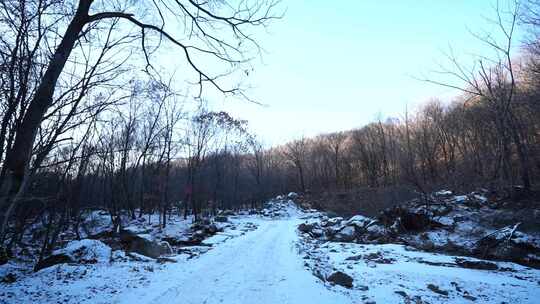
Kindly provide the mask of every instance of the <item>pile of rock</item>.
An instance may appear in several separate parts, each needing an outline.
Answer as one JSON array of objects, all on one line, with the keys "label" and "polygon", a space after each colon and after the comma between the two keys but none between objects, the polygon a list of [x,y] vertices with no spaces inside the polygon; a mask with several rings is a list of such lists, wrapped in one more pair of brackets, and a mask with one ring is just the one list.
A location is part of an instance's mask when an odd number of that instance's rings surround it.
[{"label": "pile of rock", "polygon": [[279,218],[288,217],[295,214],[298,214],[298,208],[293,200],[285,198],[283,196],[279,196],[274,199],[266,203],[264,207],[259,213],[263,216],[273,218]]},{"label": "pile of rock", "polygon": [[[197,246],[203,245],[203,241],[207,238],[210,237],[223,230],[223,228],[217,225],[213,222],[208,219],[202,219],[190,225],[190,232],[186,234],[181,235],[169,236],[163,237],[162,240],[166,241],[171,245],[176,247]],[[218,222],[229,221],[226,217],[222,221],[215,220]]]},{"label": "pile of rock", "polygon": [[192,232],[191,237],[191,239],[196,241],[199,243],[203,241],[205,239],[216,234],[218,232],[223,230],[219,228],[217,228],[219,227],[208,219],[203,219],[201,220],[196,222],[192,224],[190,228]]},{"label": "pile of rock", "polygon": [[319,221],[308,223],[299,224],[298,230],[312,237],[326,241],[345,242],[377,243],[381,243],[387,241],[388,237],[387,229],[378,221],[370,218],[358,215],[346,220],[340,217],[329,218],[325,216]]},{"label": "pile of rock", "polygon": [[137,234],[132,231],[128,230],[122,230],[119,235],[120,240],[126,252],[133,252],[152,258],[156,259],[162,255],[170,254],[172,253],[172,249],[170,245],[167,241],[163,240],[159,241],[154,239],[150,234]]},{"label": "pile of rock", "polygon": [[[540,235],[538,231],[522,231],[520,227],[534,227],[540,219],[530,215],[527,223],[520,223],[527,217],[513,210],[501,209],[501,204],[492,203],[483,190],[463,195],[454,196],[448,189],[423,198],[410,201],[382,211],[376,219],[358,215],[346,220],[340,217],[323,217],[315,221],[303,223],[297,229],[306,236],[323,241],[369,243],[395,243],[407,245],[424,250],[471,256],[481,258],[516,262],[531,267],[540,268]],[[532,214],[537,214],[533,211],[528,211]]]}]

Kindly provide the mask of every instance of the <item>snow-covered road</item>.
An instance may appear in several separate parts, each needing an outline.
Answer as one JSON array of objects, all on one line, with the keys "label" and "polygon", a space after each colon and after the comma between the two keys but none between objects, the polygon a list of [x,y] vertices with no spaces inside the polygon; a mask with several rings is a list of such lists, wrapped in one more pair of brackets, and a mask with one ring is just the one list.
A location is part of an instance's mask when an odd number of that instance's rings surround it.
[{"label": "snow-covered road", "polygon": [[274,303],[330,303],[335,304],[352,302],[346,294],[331,290],[326,287],[304,267],[302,258],[298,255],[295,245],[297,240],[296,227],[298,220],[290,219],[272,221],[264,220],[258,221],[259,228],[242,236],[229,240],[198,258],[184,263],[171,265],[151,279],[151,284],[128,294],[118,295],[114,302],[119,303]]},{"label": "snow-covered road", "polygon": [[[499,270],[483,270],[458,267],[455,260],[466,258],[420,251],[394,244],[367,244],[323,242],[307,239],[298,240],[297,225],[309,218],[315,219],[314,215],[306,214],[285,204],[279,220],[268,216],[234,216],[228,229],[206,240],[213,245],[207,252],[190,259],[190,254],[178,254],[167,257],[178,262],[162,264],[153,259],[139,260],[126,259],[88,265],[59,264],[28,275],[11,284],[0,285],[0,303],[86,303],[90,304],[173,303],[232,303],[236,304],[295,303],[332,304],[353,303],[539,303],[540,271],[509,262],[495,262]],[[312,274],[312,270],[327,275],[337,270],[354,277],[354,288],[348,289],[323,283]],[[201,248],[189,247],[195,251]]]}]

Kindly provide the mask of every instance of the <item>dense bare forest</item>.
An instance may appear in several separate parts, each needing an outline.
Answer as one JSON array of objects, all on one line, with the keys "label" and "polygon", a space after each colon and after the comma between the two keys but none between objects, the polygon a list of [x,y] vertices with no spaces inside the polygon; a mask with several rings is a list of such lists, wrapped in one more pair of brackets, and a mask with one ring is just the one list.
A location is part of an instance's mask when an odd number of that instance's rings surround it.
[{"label": "dense bare forest", "polygon": [[[292,191],[316,198],[331,194],[344,196],[361,192],[372,193],[361,199],[353,196],[344,208],[327,207],[340,202],[330,201],[317,206],[350,214],[362,209],[367,201],[377,210],[412,197],[442,189],[469,191],[481,188],[506,193],[537,196],[540,179],[540,1],[524,1],[509,12],[496,11],[497,35],[477,35],[497,56],[478,55],[467,63],[450,54],[440,73],[453,77],[456,82],[440,82],[436,74],[418,81],[453,88],[458,92],[450,103],[441,101],[436,96],[415,108],[404,108],[400,117],[383,117],[357,129],[302,138],[270,148],[249,128],[249,117],[234,117],[226,112],[213,110],[201,97],[203,91],[211,90],[253,102],[240,85],[232,85],[223,78],[246,74],[252,53],[260,52],[259,42],[252,38],[253,31],[283,17],[273,1],[248,1],[232,7],[219,1],[122,1],[4,0],[0,8],[0,265],[29,245],[25,238],[38,223],[45,227],[42,234],[31,237],[40,244],[38,260],[42,260],[57,248],[60,235],[67,230],[79,232],[78,227],[93,210],[105,210],[116,232],[123,229],[123,218],[144,219],[165,229],[172,215],[197,221],[225,210],[260,208],[271,197]],[[176,52],[194,82],[195,97],[179,90],[172,75],[165,76],[160,72],[158,52]],[[513,35],[517,29],[526,31],[525,40],[519,41]],[[180,33],[171,29],[181,23],[186,29]]]}]

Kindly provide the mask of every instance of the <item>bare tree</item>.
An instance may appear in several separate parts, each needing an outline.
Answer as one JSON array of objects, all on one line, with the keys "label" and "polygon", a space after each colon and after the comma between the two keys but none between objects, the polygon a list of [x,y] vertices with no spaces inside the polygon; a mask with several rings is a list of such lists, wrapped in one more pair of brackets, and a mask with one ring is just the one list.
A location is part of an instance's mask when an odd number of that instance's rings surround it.
[{"label": "bare tree", "polygon": [[497,54],[495,59],[480,56],[474,59],[475,64],[469,68],[459,62],[455,55],[451,52],[448,57],[452,67],[443,69],[442,73],[450,75],[464,84],[463,86],[431,80],[426,81],[436,84],[457,89],[471,96],[470,101],[483,102],[487,103],[495,118],[495,126],[499,141],[498,149],[501,166],[499,168],[499,177],[503,183],[512,181],[510,151],[512,142],[516,149],[521,173],[521,181],[526,189],[530,188],[531,183],[529,171],[529,153],[524,142],[523,124],[515,114],[514,106],[516,95],[516,74],[512,55],[514,35],[520,12],[520,3],[515,1],[509,12],[498,6],[496,10],[496,18],[493,22],[499,29],[504,38],[502,42],[498,41],[491,33],[473,34],[480,40],[493,49]]},{"label": "bare tree", "polygon": [[301,192],[306,192],[305,169],[305,164],[308,150],[307,141],[303,136],[301,139],[293,141],[286,145],[283,152],[288,161],[292,163],[296,169],[300,187]]},{"label": "bare tree", "polygon": [[[24,35],[26,23],[24,19],[27,15],[35,16],[50,15],[55,17],[48,19],[52,23],[41,26],[41,21],[34,21],[38,26],[37,32],[47,31],[60,37],[59,43],[55,45],[51,55],[42,65],[46,66],[33,91],[28,92],[31,96],[15,133],[11,147],[7,153],[3,163],[5,174],[0,187],[0,194],[4,201],[10,201],[21,191],[27,172],[34,142],[40,126],[47,112],[54,102],[58,84],[73,51],[82,40],[89,39],[91,34],[101,32],[103,24],[130,24],[140,31],[139,39],[146,64],[147,70],[152,68],[152,54],[163,39],[179,48],[187,63],[197,73],[200,91],[207,82],[225,94],[241,94],[240,88],[225,88],[218,82],[220,77],[205,71],[196,61],[199,56],[209,56],[220,62],[236,66],[248,61],[244,56],[247,45],[258,47],[256,41],[251,37],[250,28],[264,25],[273,18],[272,11],[277,3],[260,1],[244,2],[238,7],[222,2],[209,2],[166,0],[154,1],[150,4],[137,4],[130,7],[133,2],[116,2],[112,4],[106,2],[90,0],[79,0],[72,10],[64,13],[66,8],[71,8],[71,2],[58,0],[26,0],[24,1],[4,1],[0,9],[8,24],[13,23],[20,24],[11,30],[18,32],[17,37]],[[185,37],[169,30],[176,25],[174,20],[185,20]],[[157,46],[152,47],[150,40],[151,34],[156,34],[158,41]],[[116,28],[115,34],[122,36],[124,30]],[[22,23],[14,12],[20,12]],[[55,32],[58,27],[64,32]]]},{"label": "bare tree", "polygon": [[326,137],[327,144],[332,154],[332,159],[334,166],[335,184],[336,188],[339,188],[341,179],[340,170],[343,145],[346,137],[343,133],[339,132],[330,134]]}]

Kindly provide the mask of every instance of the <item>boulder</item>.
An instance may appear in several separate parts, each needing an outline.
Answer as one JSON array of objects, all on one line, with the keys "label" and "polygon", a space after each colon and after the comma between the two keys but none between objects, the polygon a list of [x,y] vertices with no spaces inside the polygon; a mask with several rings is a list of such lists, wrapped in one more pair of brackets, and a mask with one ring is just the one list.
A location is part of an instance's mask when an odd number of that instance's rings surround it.
[{"label": "boulder", "polygon": [[298,226],[298,230],[303,233],[309,234],[311,237],[315,238],[319,238],[324,236],[324,232],[317,223],[313,223],[309,224],[307,223],[303,223]]},{"label": "boulder", "polygon": [[337,234],[339,230],[334,227],[325,227],[327,228],[323,228],[324,234],[328,240],[332,240],[336,233]]},{"label": "boulder", "polygon": [[163,249],[162,254],[167,254],[165,255],[172,254],[174,252],[171,246],[167,241],[163,240],[159,242],[159,244]]},{"label": "boulder", "polygon": [[350,242],[354,240],[355,238],[355,228],[352,226],[346,226],[340,230],[330,238],[332,241],[343,242]]},{"label": "boulder", "polygon": [[134,252],[145,256],[153,258],[157,258],[163,254],[170,254],[171,252],[169,244],[165,245],[159,243],[152,240],[145,235],[140,235],[134,234],[128,231],[124,230],[120,232],[120,237],[121,241],[124,245],[125,249],[130,252]]},{"label": "boulder", "polygon": [[355,226],[359,228],[365,228],[376,222],[376,221],[371,218],[366,217],[361,215],[355,215],[343,223],[346,225],[352,226],[351,225]]},{"label": "boulder", "polygon": [[214,224],[211,224],[206,227],[205,228],[205,232],[209,233],[207,234],[213,235],[217,233],[220,229]]},{"label": "boulder", "polygon": [[321,222],[321,226],[323,227],[327,227],[339,225],[343,220],[343,218],[341,217],[335,217],[327,219],[326,219]]},{"label": "boulder", "polygon": [[385,227],[375,223],[376,224],[369,225],[366,229],[365,227],[364,233],[365,239],[369,240],[373,240],[386,237],[387,236],[387,232],[385,228]]},{"label": "boulder", "polygon": [[320,237],[324,236],[324,233],[322,229],[318,228],[316,228],[312,229],[309,233],[312,237],[316,238],[320,238]]},{"label": "boulder", "polygon": [[340,271],[338,271],[331,274],[331,275],[327,277],[327,281],[348,288],[352,288],[353,286],[353,281],[354,281],[352,277]]},{"label": "boulder", "polygon": [[[434,228],[442,227],[441,223],[432,220],[432,210],[428,210],[415,208],[409,208],[406,206],[396,206],[396,207],[383,211],[381,218],[384,223],[392,228],[395,233],[408,232],[419,232]],[[440,216],[439,212],[437,212]]]},{"label": "boulder", "polygon": [[298,198],[299,195],[295,192],[292,192],[288,193],[287,197],[290,199],[293,199]]},{"label": "boulder", "polygon": [[206,232],[202,230],[196,230],[192,235],[190,239],[199,241],[203,241],[209,234]]},{"label": "boulder", "polygon": [[216,225],[212,223],[208,220],[202,220],[200,221],[195,223],[191,225],[191,230],[196,234],[200,234],[205,238],[208,236],[214,235],[216,233],[221,230]]},{"label": "boulder", "polygon": [[303,223],[299,225],[297,229],[301,232],[305,233],[309,233],[314,227],[314,225],[312,224]]}]

